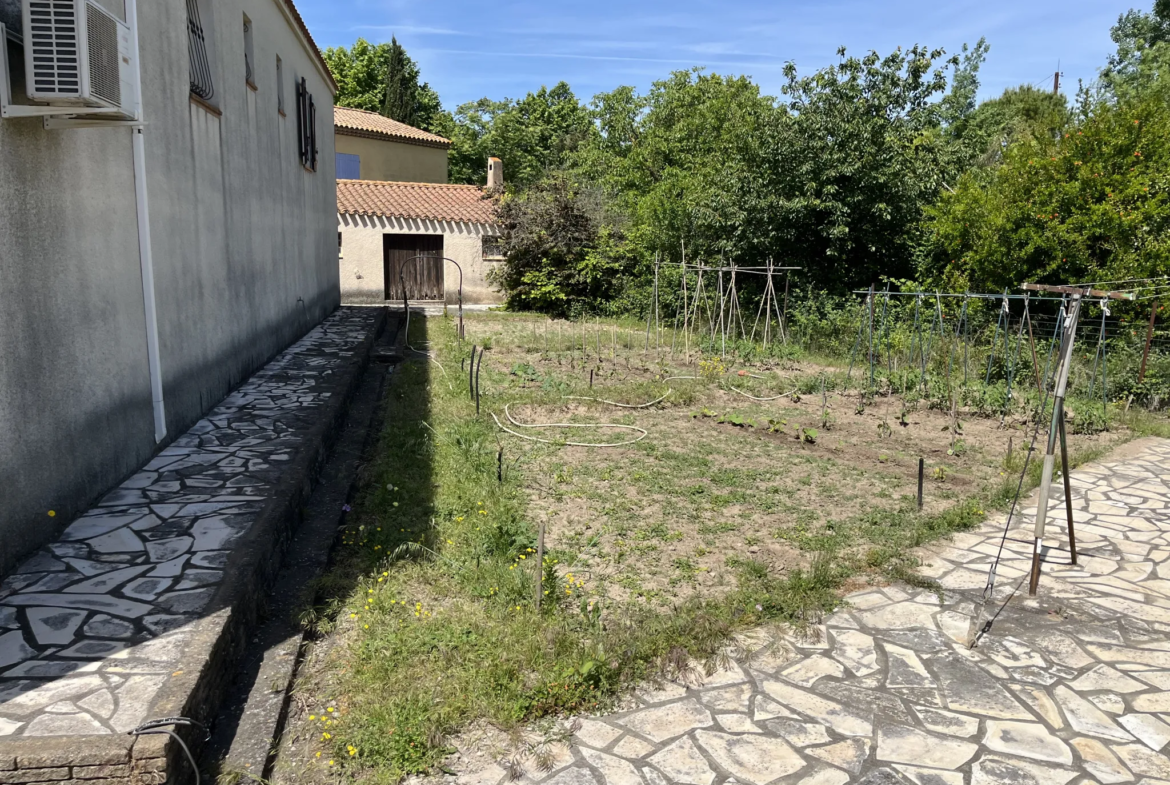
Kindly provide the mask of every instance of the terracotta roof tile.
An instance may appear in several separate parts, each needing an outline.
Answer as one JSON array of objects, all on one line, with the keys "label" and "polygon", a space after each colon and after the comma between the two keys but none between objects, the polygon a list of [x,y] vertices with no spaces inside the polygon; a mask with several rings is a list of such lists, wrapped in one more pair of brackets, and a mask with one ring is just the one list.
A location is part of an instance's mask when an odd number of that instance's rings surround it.
[{"label": "terracotta roof tile", "polygon": [[358,180],[338,180],[337,185],[338,212],[350,214],[487,224],[495,223],[494,203],[479,186]]},{"label": "terracotta roof tile", "polygon": [[389,139],[427,146],[449,148],[452,143],[446,139],[373,112],[339,106],[335,106],[334,112],[335,131],[342,134],[378,138]]}]

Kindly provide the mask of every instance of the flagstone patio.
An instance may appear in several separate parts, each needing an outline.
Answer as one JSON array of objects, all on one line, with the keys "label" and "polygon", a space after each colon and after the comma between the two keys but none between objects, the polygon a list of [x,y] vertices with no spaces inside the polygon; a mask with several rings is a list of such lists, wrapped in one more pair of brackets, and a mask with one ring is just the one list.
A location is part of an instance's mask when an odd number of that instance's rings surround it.
[{"label": "flagstone patio", "polygon": [[[572,744],[553,748],[551,770],[541,771],[530,762],[521,780],[549,785],[722,785],[732,783],[971,785],[1064,785],[1073,781],[1153,785],[1170,779],[1170,441],[1146,438],[1073,473],[1074,518],[1080,558],[1071,566],[1063,518],[1050,523],[1039,597],[1026,597],[1035,505],[1025,508],[1006,541],[995,594],[986,611],[993,623],[973,651],[966,646],[971,616],[1002,538],[1005,516],[997,515],[977,530],[923,551],[921,574],[938,582],[943,592],[892,586],[859,592],[809,636],[799,638],[759,629],[739,639],[746,658],[706,677],[701,686],[673,684],[638,691],[636,709],[577,721]],[[473,768],[458,778],[460,785],[497,785],[511,778],[504,761]],[[1063,494],[1051,509],[1063,516]]]}]

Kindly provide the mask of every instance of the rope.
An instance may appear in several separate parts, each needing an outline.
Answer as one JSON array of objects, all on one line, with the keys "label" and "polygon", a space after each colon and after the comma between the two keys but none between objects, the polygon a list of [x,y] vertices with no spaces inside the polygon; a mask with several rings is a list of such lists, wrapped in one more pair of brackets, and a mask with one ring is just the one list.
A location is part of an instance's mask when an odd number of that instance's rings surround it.
[{"label": "rope", "polygon": [[501,423],[496,415],[492,413],[493,419],[500,429],[510,434],[526,440],[542,443],[567,446],[596,447],[621,447],[635,444],[648,436],[648,431],[639,427],[612,423],[592,424],[570,423],[550,423],[526,424],[516,421],[510,414],[509,405],[505,405],[505,415],[510,423],[521,428],[609,428],[631,430],[641,433],[638,437],[625,442],[615,443],[583,443],[545,439],[516,432],[508,428]]},{"label": "rope", "polygon": [[127,735],[139,736],[144,735],[169,735],[180,745],[192,767],[194,773],[196,785],[201,785],[201,777],[197,763],[187,744],[174,732],[165,726],[183,726],[198,727],[206,732],[207,728],[203,724],[185,717],[173,717],[150,720],[127,732]]},{"label": "rope", "polygon": [[637,409],[648,408],[662,402],[673,392],[669,388],[666,393],[657,399],[644,404],[630,405],[593,397],[579,396],[562,396],[566,399],[573,400],[583,400],[594,401],[622,408]]}]

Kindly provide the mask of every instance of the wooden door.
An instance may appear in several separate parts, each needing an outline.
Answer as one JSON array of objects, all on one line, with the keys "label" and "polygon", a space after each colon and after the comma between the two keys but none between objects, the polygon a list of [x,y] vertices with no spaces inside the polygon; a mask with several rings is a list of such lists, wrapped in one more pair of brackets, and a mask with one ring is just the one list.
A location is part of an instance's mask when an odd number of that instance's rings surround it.
[{"label": "wooden door", "polygon": [[443,235],[432,235],[384,234],[384,267],[385,299],[400,302],[403,298],[402,282],[406,287],[406,295],[409,300],[440,300],[444,299],[443,250]]}]

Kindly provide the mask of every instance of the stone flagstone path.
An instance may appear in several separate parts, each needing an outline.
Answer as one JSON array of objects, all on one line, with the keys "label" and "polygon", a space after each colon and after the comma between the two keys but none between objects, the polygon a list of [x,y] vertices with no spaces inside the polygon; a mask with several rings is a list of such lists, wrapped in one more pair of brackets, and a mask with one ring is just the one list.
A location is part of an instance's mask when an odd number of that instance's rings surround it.
[{"label": "stone flagstone path", "polygon": [[[740,640],[751,656],[713,675],[697,688],[676,684],[637,692],[638,709],[579,721],[571,746],[554,749],[552,771],[526,770],[522,780],[550,785],[703,785],[793,783],[812,785],[1065,785],[1069,783],[1170,783],[1170,441],[1145,439],[1073,474],[1074,513],[1080,560],[1071,567],[1063,521],[1052,527],[1039,597],[1026,597],[1035,499],[1009,536],[989,617],[1001,609],[989,633],[973,652],[965,647],[970,617],[1002,535],[1004,516],[923,553],[922,573],[944,586],[944,594],[890,586],[850,595],[847,607],[831,615],[812,638],[801,640],[756,630]],[[461,785],[496,785],[509,779],[503,767],[494,765],[459,778]],[[1063,515],[1063,497],[1051,507]]]},{"label": "stone flagstone path", "polygon": [[332,392],[328,380],[340,361],[351,356],[377,323],[376,309],[341,309],[263,368],[186,433],[64,531],[60,538],[25,561],[0,584],[0,738],[125,733],[147,719],[151,701],[181,661],[185,645],[220,586],[231,549],[274,495],[277,484]]}]

